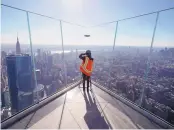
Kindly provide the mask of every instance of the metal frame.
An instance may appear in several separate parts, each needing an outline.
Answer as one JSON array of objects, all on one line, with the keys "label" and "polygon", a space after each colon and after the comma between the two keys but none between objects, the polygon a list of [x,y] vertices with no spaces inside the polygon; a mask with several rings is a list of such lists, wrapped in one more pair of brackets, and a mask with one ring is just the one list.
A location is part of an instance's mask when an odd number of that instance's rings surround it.
[{"label": "metal frame", "polygon": [[44,17],[55,20],[56,21],[62,21],[62,22],[74,25],[82,27],[86,28],[85,27],[85,26],[78,24],[66,21],[62,20],[63,19],[58,19],[54,17],[49,16],[42,14],[30,11],[23,9],[12,6],[4,4],[0,4],[3,6],[14,9],[21,11],[26,12],[40,16]]},{"label": "metal frame", "polygon": [[162,12],[174,9],[174,7],[169,8],[156,11],[148,13],[142,14],[136,16],[124,18],[125,19],[120,19],[113,21],[108,22],[99,24],[97,25],[91,26],[89,27],[74,23],[70,22],[55,18],[56,17],[52,17],[42,14],[30,11],[19,8],[4,4],[0,4],[3,6],[11,8],[22,11],[37,15],[49,18],[54,20],[59,21],[61,20],[63,22],[74,25],[79,26],[86,28],[98,27],[101,26],[109,24],[114,23],[121,21],[129,20],[130,19],[134,19],[135,18],[144,16],[154,14],[160,12],[158,13]]},{"label": "metal frame", "polygon": [[103,23],[96,25],[90,27],[90,28],[95,27],[97,27],[105,25],[114,23],[127,20],[134,19],[135,18],[144,16],[153,14],[162,12],[174,9],[174,7],[169,8],[165,9],[152,12],[139,15],[131,17],[129,17],[122,19],[117,20],[109,22]]},{"label": "metal frame", "polygon": [[[153,30],[153,34],[151,42],[151,46],[150,47],[148,59],[147,64],[147,69],[145,73],[145,82],[147,80],[148,76],[149,68],[150,64],[151,56],[152,53],[154,40],[156,32],[157,25],[159,16],[159,12],[157,12],[155,23],[154,29]],[[140,100],[140,106],[142,106],[144,96],[145,86],[143,86],[143,89]]]},{"label": "metal frame", "polygon": [[115,33],[114,38],[113,50],[114,52],[116,40],[118,27],[118,20],[116,23]]},{"label": "metal frame", "polygon": [[[28,30],[29,36],[30,46],[31,50],[30,48],[31,52],[31,58],[33,66],[32,65],[33,69],[34,79],[35,85],[35,87],[36,89],[38,84],[37,83],[36,71],[35,73],[36,70],[34,58],[32,44],[32,40],[31,36],[32,38],[31,34],[31,30],[30,25],[29,16],[28,12],[26,12],[27,18]],[[37,104],[39,101],[38,96],[38,92],[36,93],[37,95]]]},{"label": "metal frame", "polygon": [[62,26],[62,22],[60,20],[60,27],[61,37],[62,45],[63,57],[62,56],[63,64],[64,74],[65,82],[65,86],[67,86],[67,73],[65,64],[64,53],[64,44],[63,35]]}]

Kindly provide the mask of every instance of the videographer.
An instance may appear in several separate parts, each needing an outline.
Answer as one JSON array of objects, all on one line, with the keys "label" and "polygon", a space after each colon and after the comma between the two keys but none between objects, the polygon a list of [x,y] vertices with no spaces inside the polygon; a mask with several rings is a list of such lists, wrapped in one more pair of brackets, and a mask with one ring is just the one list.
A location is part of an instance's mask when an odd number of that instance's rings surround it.
[{"label": "videographer", "polygon": [[85,91],[85,80],[87,80],[87,92],[89,92],[89,83],[90,77],[92,73],[93,69],[93,62],[94,60],[91,55],[91,51],[89,50],[87,50],[86,53],[83,53],[79,55],[79,57],[82,61],[83,60],[81,65],[80,66],[80,71],[82,72],[83,82],[83,91]]}]

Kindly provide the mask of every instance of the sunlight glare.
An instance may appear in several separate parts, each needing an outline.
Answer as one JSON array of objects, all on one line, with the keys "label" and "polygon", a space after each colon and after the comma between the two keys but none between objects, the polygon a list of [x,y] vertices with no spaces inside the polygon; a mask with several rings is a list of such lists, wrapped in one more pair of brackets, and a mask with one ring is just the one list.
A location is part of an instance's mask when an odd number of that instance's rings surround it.
[{"label": "sunlight glare", "polygon": [[68,9],[72,9],[75,10],[73,9],[78,10],[82,8],[82,1],[84,0],[62,0],[62,4],[64,8]]}]

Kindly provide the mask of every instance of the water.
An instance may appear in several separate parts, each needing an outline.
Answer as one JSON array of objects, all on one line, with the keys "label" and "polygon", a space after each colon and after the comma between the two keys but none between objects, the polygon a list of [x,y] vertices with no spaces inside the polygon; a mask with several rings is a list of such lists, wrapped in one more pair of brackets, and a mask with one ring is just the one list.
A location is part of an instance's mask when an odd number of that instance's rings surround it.
[{"label": "water", "polygon": [[[58,50],[56,51],[51,51],[51,54],[55,54],[56,53],[60,54],[63,53],[63,51],[62,50]],[[65,53],[76,52],[76,50],[64,50],[64,54]],[[86,50],[78,50],[78,52],[86,52]]]}]

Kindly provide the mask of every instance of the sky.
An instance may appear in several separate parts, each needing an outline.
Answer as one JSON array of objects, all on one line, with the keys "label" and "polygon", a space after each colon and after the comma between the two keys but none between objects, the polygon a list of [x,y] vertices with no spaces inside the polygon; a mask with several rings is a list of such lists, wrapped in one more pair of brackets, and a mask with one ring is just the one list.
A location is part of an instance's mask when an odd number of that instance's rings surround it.
[{"label": "sky", "polygon": [[[114,37],[115,33],[116,23],[108,24],[103,26],[97,27],[90,27],[96,25],[103,23],[134,16],[155,11],[164,9],[174,7],[174,0],[2,0],[1,3],[27,10],[50,16],[55,18],[74,23],[77,23],[86,27],[81,27],[73,25],[66,23],[62,22],[63,37],[64,45],[91,45],[112,46],[114,42]],[[118,23],[118,27],[116,41],[115,45],[128,46],[150,46],[154,27],[156,18],[156,14],[154,14],[145,16],[129,20],[123,21]],[[16,38],[18,34],[18,36],[21,44],[29,44],[29,39],[26,14],[27,13],[2,6],[1,7],[1,44],[16,44]],[[32,44],[49,45],[53,44],[58,45],[62,45],[61,40],[60,25],[59,21],[54,20],[33,14],[29,14],[31,32]],[[174,46],[174,9],[160,13],[155,36],[154,42],[154,46],[165,46],[169,47]],[[87,38],[83,36],[88,33],[91,37]]]}]

